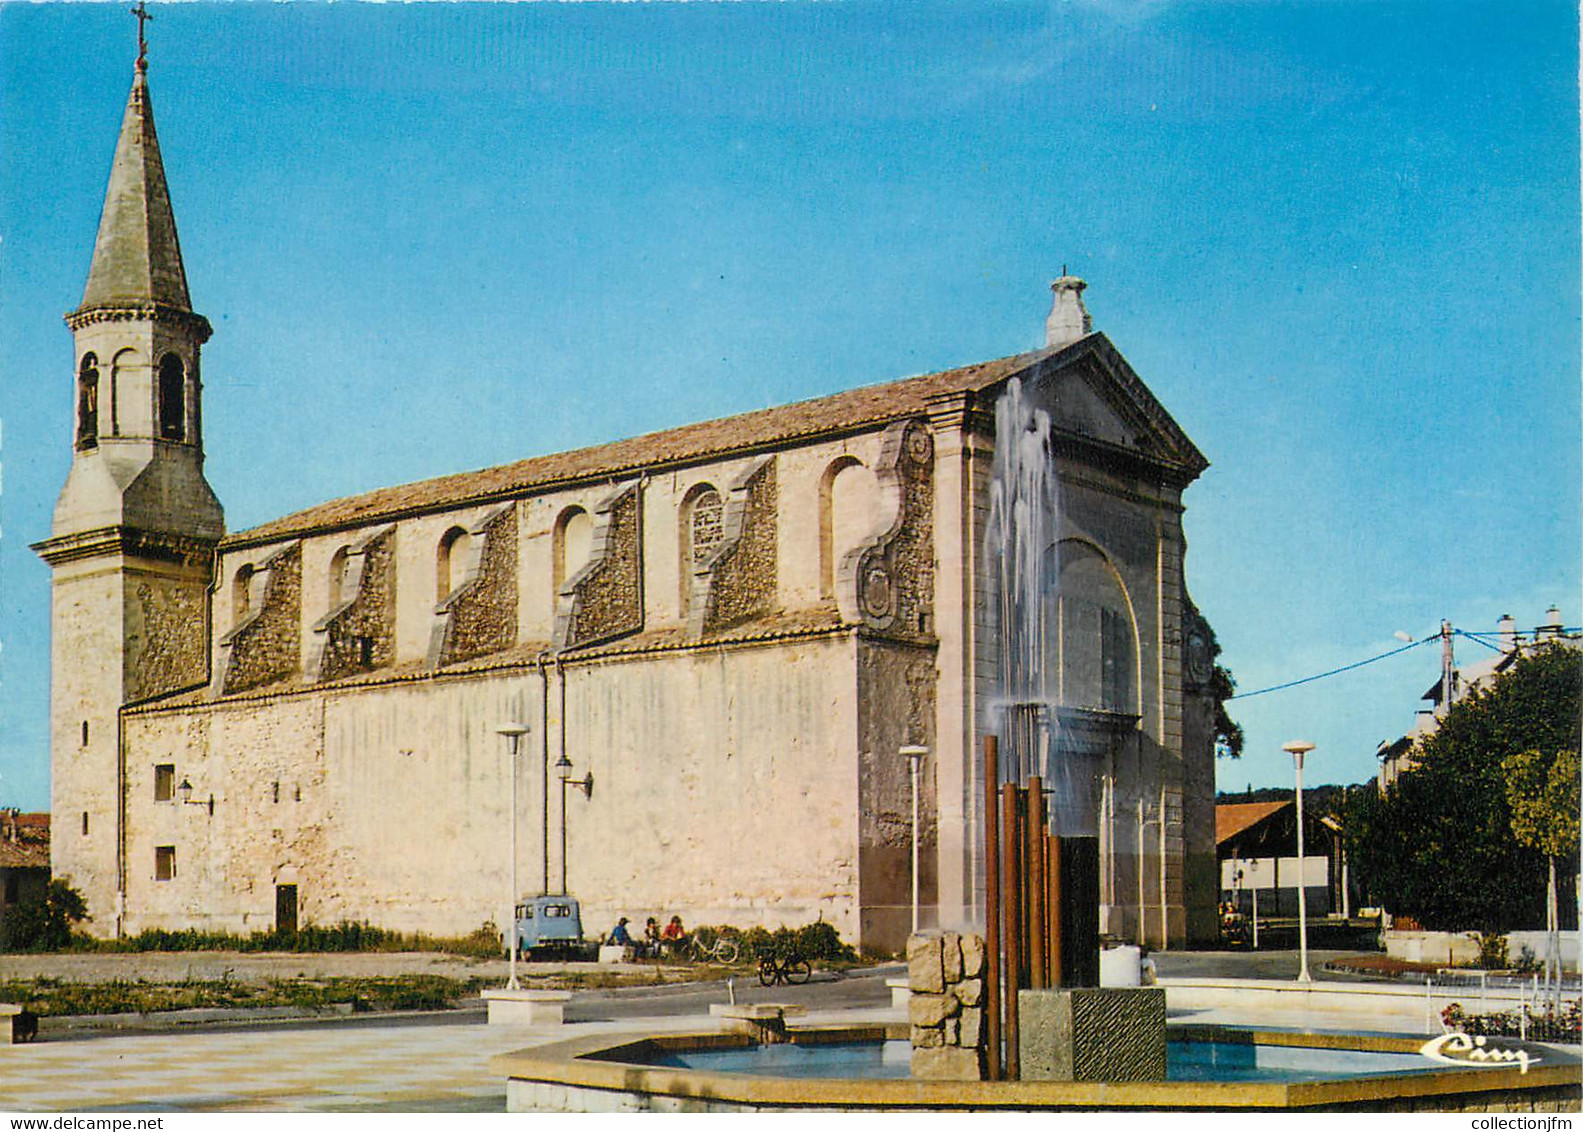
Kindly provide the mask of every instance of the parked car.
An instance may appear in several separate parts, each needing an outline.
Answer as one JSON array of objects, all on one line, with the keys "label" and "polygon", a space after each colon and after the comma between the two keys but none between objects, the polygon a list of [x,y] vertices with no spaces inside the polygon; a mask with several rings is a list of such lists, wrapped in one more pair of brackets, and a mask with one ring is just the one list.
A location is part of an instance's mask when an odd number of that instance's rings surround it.
[{"label": "parked car", "polygon": [[516,942],[520,955],[526,958],[588,958],[597,947],[584,939],[578,899],[562,894],[529,896],[516,906]]}]

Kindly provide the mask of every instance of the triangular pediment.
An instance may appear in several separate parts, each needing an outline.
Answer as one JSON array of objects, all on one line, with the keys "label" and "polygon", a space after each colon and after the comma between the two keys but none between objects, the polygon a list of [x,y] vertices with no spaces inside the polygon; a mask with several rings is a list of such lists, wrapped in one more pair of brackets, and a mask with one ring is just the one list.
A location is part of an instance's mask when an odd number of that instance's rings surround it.
[{"label": "triangular pediment", "polygon": [[1103,334],[1093,333],[1067,347],[1039,356],[1017,375],[1050,413],[1054,434],[1059,439],[1094,445],[1101,449],[1168,466],[1193,479],[1207,467],[1209,463],[1125,359]]}]

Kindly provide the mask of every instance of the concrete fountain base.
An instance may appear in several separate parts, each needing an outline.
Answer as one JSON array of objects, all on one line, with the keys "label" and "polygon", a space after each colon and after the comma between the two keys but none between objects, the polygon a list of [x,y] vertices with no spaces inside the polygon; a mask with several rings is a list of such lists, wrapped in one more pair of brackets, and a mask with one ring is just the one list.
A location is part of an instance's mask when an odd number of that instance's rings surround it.
[{"label": "concrete fountain base", "polygon": [[1167,1078],[1166,1001],[1163,988],[1076,988],[1072,989],[1021,990],[1018,997],[1021,1022],[1019,1048],[1022,1079],[1089,1082],[1163,1081]]}]

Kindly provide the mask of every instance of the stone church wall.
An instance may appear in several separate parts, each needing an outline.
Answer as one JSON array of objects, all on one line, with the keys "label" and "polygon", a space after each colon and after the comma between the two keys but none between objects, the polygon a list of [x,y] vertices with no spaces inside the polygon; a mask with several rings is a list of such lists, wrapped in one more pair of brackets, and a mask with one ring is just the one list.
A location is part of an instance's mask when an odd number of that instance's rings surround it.
[{"label": "stone church wall", "polygon": [[864,940],[894,952],[904,948],[911,926],[912,799],[910,765],[898,752],[902,746],[921,745],[930,751],[919,767],[920,908],[932,909],[937,900],[938,823],[935,751],[936,681],[934,649],[901,642],[861,638],[858,647],[859,786],[858,816]]},{"label": "stone church wall", "polygon": [[[129,932],[159,925],[252,931],[272,924],[276,884],[297,884],[302,923],[359,919],[397,930],[462,934],[503,913],[509,821],[509,768],[496,726],[510,717],[528,721],[519,776],[519,876],[523,892],[538,890],[542,867],[542,689],[536,669],[412,680],[374,686],[239,698],[196,709],[133,712],[127,718]],[[800,923],[823,914],[852,939],[858,930],[854,670],[850,638],[827,638],[606,660],[548,670],[550,762],[558,755],[561,731],[559,678],[566,679],[566,750],[577,777],[593,773],[593,795],[567,791],[567,874],[590,932],[607,930],[617,914],[681,913],[687,922]],[[192,784],[194,803],[215,796],[215,808],[154,800],[155,767],[165,762]],[[551,885],[560,879],[559,781],[550,790]],[[175,850],[176,876],[155,880],[157,849]]]},{"label": "stone church wall", "polygon": [[[122,670],[114,660],[120,656],[122,625],[103,613],[122,609],[125,578],[92,562],[73,562],[58,568],[52,589],[51,700],[51,868],[53,877],[68,880],[87,900],[91,918],[84,928],[102,935],[113,934],[117,872],[115,815],[117,802],[116,711],[122,697]],[[89,814],[88,832],[83,832],[81,814]]]}]

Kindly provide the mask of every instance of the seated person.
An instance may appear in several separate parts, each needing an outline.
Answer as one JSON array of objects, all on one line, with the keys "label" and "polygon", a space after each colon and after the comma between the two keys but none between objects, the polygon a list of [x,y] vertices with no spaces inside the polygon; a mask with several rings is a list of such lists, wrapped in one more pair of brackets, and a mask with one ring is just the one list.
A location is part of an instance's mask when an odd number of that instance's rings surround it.
[{"label": "seated person", "polygon": [[679,953],[689,940],[679,915],[673,915],[665,927],[661,937],[666,947],[674,954]]},{"label": "seated person", "polygon": [[662,938],[660,926],[657,919],[651,916],[647,919],[644,932],[643,953],[646,957],[659,958],[662,952]]},{"label": "seated person", "polygon": [[622,916],[607,938],[607,944],[611,946],[621,946],[625,947],[634,945],[626,926],[630,920]]}]

